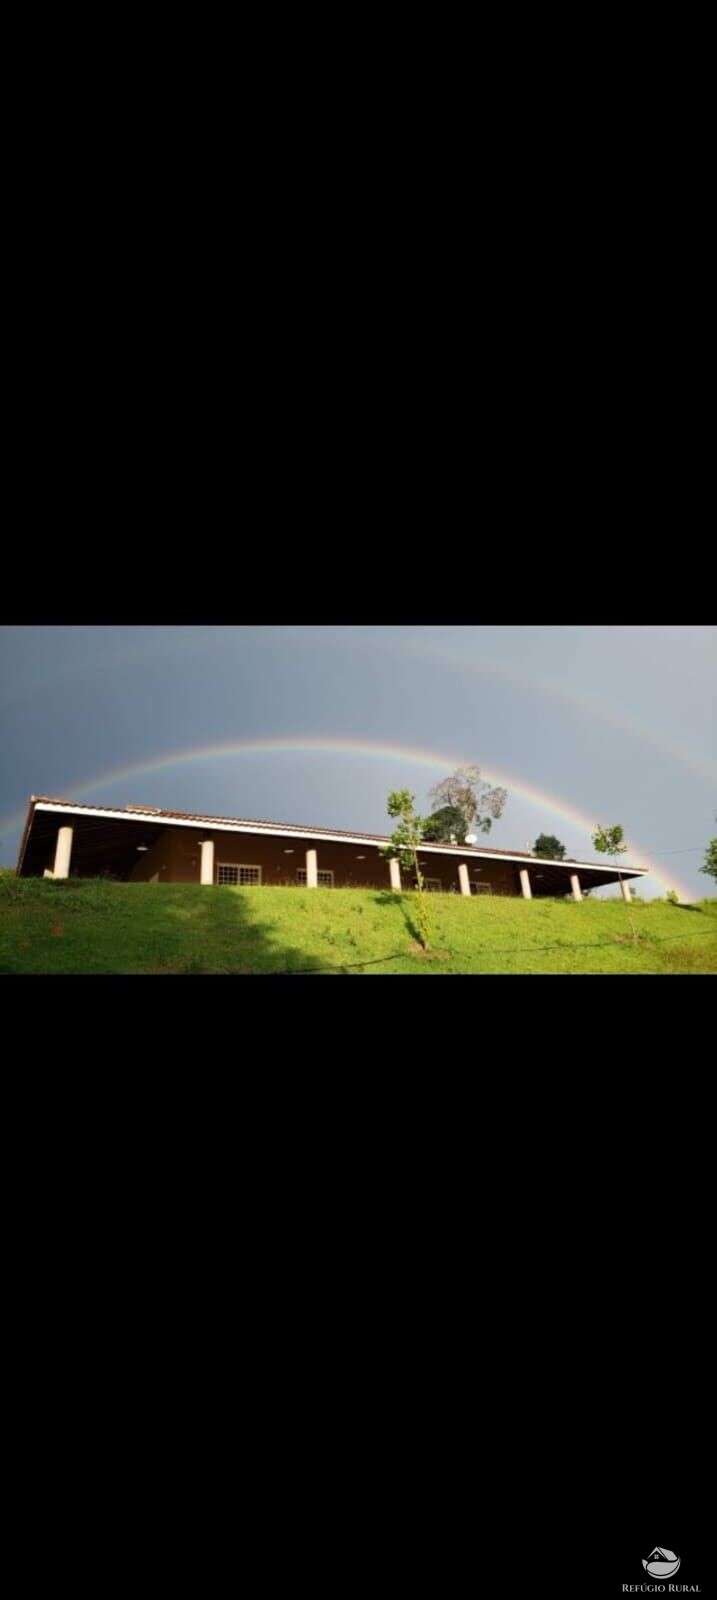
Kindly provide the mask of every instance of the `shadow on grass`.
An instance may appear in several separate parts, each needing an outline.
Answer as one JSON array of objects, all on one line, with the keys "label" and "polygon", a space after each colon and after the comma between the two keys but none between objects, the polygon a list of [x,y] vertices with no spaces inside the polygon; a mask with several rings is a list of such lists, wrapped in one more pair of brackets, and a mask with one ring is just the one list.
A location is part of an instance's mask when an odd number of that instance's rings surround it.
[{"label": "shadow on grass", "polygon": [[282,941],[281,929],[262,914],[269,909],[257,896],[222,886],[201,888],[179,885],[117,884],[88,878],[59,881],[13,878],[0,880],[0,972],[69,975],[99,974],[134,975],[248,975],[333,970],[321,957]]},{"label": "shadow on grass", "polygon": [[[226,886],[212,886],[204,889],[200,905],[210,911],[214,925],[211,931],[221,935],[223,959],[215,961],[198,956],[191,958],[175,970],[187,973],[226,975],[265,975],[333,972],[335,968],[320,957],[309,954],[299,947],[283,944],[274,924],[264,921],[256,914],[261,903],[257,893],[256,903],[254,898]],[[230,949],[236,940],[236,948]]]},{"label": "shadow on grass", "polygon": [[420,930],[413,918],[410,903],[406,899],[405,895],[388,891],[383,891],[373,896],[374,903],[381,907],[394,906],[399,901],[401,911],[407,930],[411,935],[415,943],[422,947],[422,935]]}]

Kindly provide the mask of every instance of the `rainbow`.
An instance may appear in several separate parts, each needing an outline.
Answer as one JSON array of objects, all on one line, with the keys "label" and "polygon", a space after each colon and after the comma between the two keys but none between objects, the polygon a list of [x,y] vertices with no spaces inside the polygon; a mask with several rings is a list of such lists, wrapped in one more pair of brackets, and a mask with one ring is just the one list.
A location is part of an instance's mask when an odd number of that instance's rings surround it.
[{"label": "rainbow", "polygon": [[[382,741],[310,736],[285,736],[231,741],[179,750],[121,766],[72,786],[72,799],[97,798],[96,791],[113,787],[130,779],[220,758],[296,753],[304,755],[345,754],[418,765],[444,775],[467,762],[465,756]],[[562,799],[530,785],[512,773],[492,767],[480,769],[486,781],[506,788],[543,813],[550,812],[592,836],[597,822]],[[634,840],[629,854],[640,857],[631,864],[645,866],[663,888],[674,887],[683,900],[690,900],[693,894],[671,873],[666,877]],[[22,826],[25,810],[5,819],[0,825],[6,828]],[[401,781],[400,770],[396,775],[396,783]]]},{"label": "rainbow", "polygon": [[419,640],[397,636],[395,631],[387,638],[369,633],[365,637],[328,627],[317,629],[282,629],[282,638],[291,633],[293,643],[322,644],[340,643],[346,648],[394,654],[441,666],[464,674],[493,678],[532,694],[536,694],[603,722],[617,732],[645,744],[674,763],[713,783],[717,780],[717,765],[699,759],[679,745],[669,743],[629,713],[565,684],[539,677],[533,670],[526,672],[515,666],[460,652],[432,639]]},{"label": "rainbow", "polygon": [[[416,638],[400,627],[391,630],[389,637],[368,627],[348,629],[331,626],[270,625],[236,630],[237,634],[257,635],[308,647],[339,645],[344,649],[402,657],[444,667],[455,673],[493,679],[600,721],[618,733],[652,748],[659,756],[685,768],[712,784],[717,780],[717,765],[665,739],[663,732],[653,730],[626,711],[577,689],[572,683],[548,679],[515,665],[491,660],[476,654],[462,652],[432,637]],[[184,639],[167,637],[168,629],[148,629],[146,643],[133,642],[131,659],[183,658],[188,654],[221,651],[227,643],[223,629],[188,628]],[[65,681],[85,675],[88,667],[81,654],[73,664],[65,664],[55,672]],[[121,670],[127,661],[124,651],[100,658],[99,667]]]},{"label": "rainbow", "polygon": [[626,712],[609,706],[582,691],[568,690],[564,685],[523,673],[502,663],[494,663],[482,660],[461,661],[457,653],[431,645],[430,652],[436,660],[455,669],[492,675],[527,691],[533,691],[602,721],[619,733],[648,745],[661,756],[711,782],[717,780],[717,767],[696,758],[682,747],[668,743],[660,736]]}]

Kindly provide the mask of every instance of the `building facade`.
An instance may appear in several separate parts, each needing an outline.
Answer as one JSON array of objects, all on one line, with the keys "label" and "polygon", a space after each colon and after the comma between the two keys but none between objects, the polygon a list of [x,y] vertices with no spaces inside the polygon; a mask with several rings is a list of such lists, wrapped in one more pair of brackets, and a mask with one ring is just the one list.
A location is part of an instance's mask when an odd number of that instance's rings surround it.
[{"label": "building facade", "polygon": [[[371,888],[395,891],[415,885],[380,853],[389,844],[388,836],[245,819],[220,818],[141,807],[100,807],[34,795],[30,801],[17,867],[18,876],[72,877],[107,877],[134,883],[191,883],[218,887],[304,886],[310,888]],[[630,897],[629,881],[644,876],[649,868],[580,861],[546,861],[527,852],[489,849],[482,846],[423,844],[418,859],[429,890],[470,895],[492,894],[531,897],[569,895],[579,901],[584,889],[619,883],[625,899]]]}]

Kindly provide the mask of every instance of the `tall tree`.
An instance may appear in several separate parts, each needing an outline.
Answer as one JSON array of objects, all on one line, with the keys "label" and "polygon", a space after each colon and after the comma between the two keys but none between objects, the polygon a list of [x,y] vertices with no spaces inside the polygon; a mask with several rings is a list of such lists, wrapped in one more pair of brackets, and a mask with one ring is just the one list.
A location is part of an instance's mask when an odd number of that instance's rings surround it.
[{"label": "tall tree", "polygon": [[717,838],[713,838],[707,847],[704,863],[699,872],[712,876],[717,881]]},{"label": "tall tree", "polygon": [[433,816],[440,808],[453,807],[460,811],[466,821],[466,829],[478,829],[486,834],[491,830],[492,820],[500,818],[507,799],[507,791],[499,787],[493,787],[481,779],[479,765],[470,765],[457,768],[454,773],[434,786],[429,795],[434,807]]},{"label": "tall tree", "polygon": [[440,843],[448,843],[455,842],[459,844],[464,844],[468,829],[468,824],[463,813],[457,806],[447,805],[434,812],[424,823],[423,836],[424,840]]},{"label": "tall tree", "polygon": [[565,856],[565,846],[554,836],[550,836],[543,833],[536,839],[533,849],[533,854],[543,859],[563,860]]},{"label": "tall tree", "polygon": [[417,888],[417,904],[421,943],[424,950],[429,948],[430,931],[423,877],[418,858],[418,850],[422,842],[425,820],[415,811],[415,797],[407,790],[389,792],[387,803],[388,816],[399,819],[389,843],[380,853],[386,860],[397,859],[402,869],[415,872]]}]

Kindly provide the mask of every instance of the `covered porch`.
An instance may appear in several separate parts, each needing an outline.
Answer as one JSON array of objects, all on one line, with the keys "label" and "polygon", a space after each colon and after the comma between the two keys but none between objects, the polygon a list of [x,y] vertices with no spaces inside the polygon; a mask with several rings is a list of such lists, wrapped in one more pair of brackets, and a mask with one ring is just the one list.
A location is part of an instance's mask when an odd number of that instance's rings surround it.
[{"label": "covered porch", "polygon": [[[17,869],[22,876],[115,878],[120,881],[248,887],[267,885],[315,888],[376,888],[396,892],[414,887],[413,874],[402,875],[397,861],[387,861],[382,853],[389,840],[385,836],[236,819],[206,818],[145,807],[106,808],[32,797]],[[619,884],[624,898],[630,898],[629,880],[643,876],[648,869],[586,862],[544,860],[525,853],[466,846],[426,844],[419,850],[419,864],[429,891],[479,897],[486,894],[532,898],[569,896],[579,902],[585,889]]]}]

